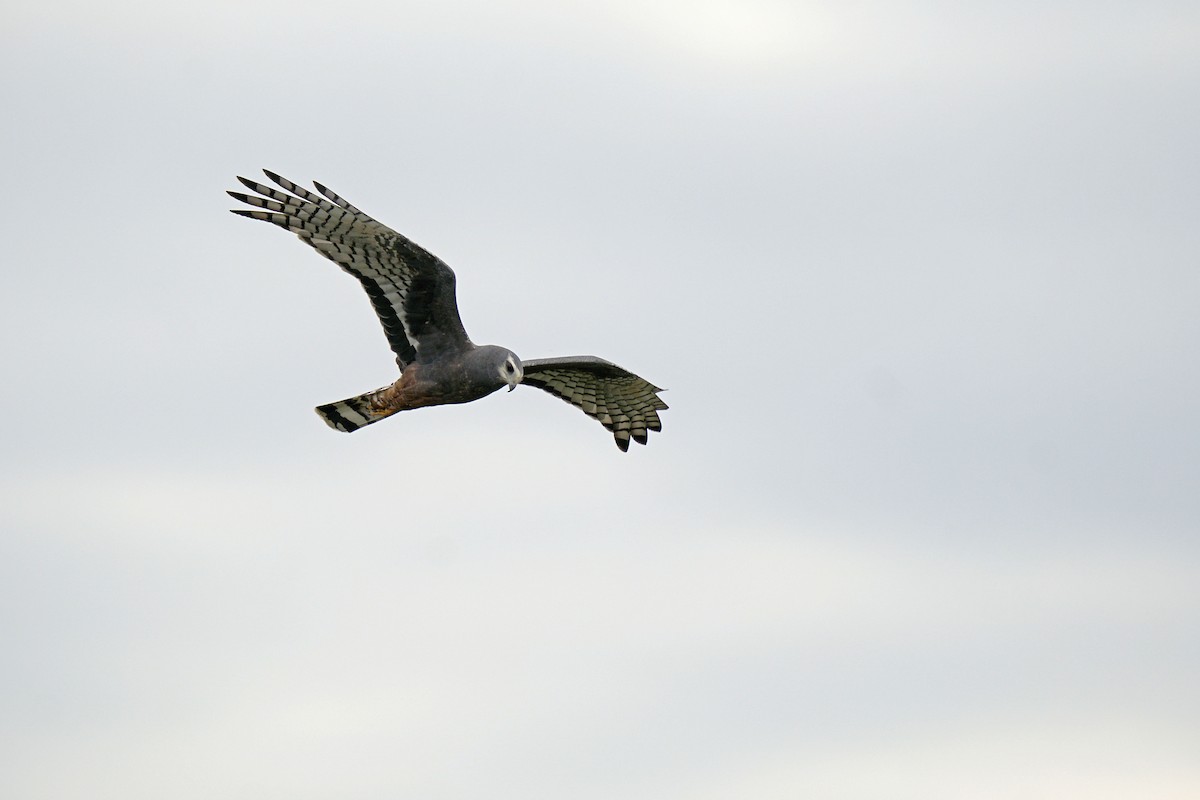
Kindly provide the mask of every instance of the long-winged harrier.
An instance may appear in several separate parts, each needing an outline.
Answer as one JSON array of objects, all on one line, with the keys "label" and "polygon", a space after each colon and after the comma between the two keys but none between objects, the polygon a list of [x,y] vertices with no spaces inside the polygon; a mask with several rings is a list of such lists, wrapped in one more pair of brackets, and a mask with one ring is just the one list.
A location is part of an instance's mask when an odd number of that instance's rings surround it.
[{"label": "long-winged harrier", "polygon": [[667,408],[654,385],[612,363],[590,355],[522,361],[506,347],[473,345],[465,331],[457,309],[454,273],[444,262],[397,232],[371,218],[316,181],[321,197],[266,169],[265,174],[286,192],[238,176],[240,182],[259,196],[229,191],[233,198],[263,210],[232,209],[235,214],[266,221],[285,228],[359,280],[375,309],[402,374],[396,382],[380,389],[315,409],[332,428],[349,433],[400,411],[434,405],[471,402],[507,386],[510,391],[520,383],[536,386],[578,407],[611,431],[620,450],[627,451],[631,439],[645,445],[650,431],[661,431],[658,411]]}]

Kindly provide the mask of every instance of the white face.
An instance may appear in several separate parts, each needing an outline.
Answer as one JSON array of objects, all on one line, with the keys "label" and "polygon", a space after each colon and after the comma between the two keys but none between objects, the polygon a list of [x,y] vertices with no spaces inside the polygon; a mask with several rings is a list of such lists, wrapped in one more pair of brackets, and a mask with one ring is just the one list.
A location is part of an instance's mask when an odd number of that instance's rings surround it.
[{"label": "white face", "polygon": [[502,378],[509,386],[509,391],[512,391],[523,378],[523,369],[521,364],[515,356],[509,355],[500,368],[500,374]]}]

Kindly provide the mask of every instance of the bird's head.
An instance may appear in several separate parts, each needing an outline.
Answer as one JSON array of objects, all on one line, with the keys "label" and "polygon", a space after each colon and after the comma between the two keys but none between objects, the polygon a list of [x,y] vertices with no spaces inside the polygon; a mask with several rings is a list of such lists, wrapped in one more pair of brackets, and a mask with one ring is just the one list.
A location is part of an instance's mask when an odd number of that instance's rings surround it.
[{"label": "bird's head", "polygon": [[520,359],[514,354],[509,351],[499,368],[501,377],[508,386],[510,393],[523,379],[523,368]]}]

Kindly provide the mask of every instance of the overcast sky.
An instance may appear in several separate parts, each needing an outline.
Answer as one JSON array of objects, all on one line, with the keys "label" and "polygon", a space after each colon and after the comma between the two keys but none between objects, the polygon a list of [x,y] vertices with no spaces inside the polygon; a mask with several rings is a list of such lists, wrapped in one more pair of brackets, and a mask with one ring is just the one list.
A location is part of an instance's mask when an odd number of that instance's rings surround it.
[{"label": "overcast sky", "polygon": [[[0,39],[5,264],[0,272],[0,418],[0,796],[33,800],[487,798],[491,800],[1193,798],[1200,794],[1200,12],[1195,3],[671,2],[74,2],[6,4]],[[598,354],[668,388],[663,433],[623,455],[594,421],[534,388],[395,417],[349,437],[329,430],[311,409],[394,380],[392,355],[357,283],[279,229],[233,216],[224,191],[265,166],[303,183],[316,178],[453,266],[468,334],[530,358]]]}]

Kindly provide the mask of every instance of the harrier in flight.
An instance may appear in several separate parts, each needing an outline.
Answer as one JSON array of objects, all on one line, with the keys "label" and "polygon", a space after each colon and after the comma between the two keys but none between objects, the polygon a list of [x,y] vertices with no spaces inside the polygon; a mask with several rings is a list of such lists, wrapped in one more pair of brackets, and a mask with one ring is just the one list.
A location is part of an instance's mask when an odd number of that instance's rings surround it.
[{"label": "harrier in flight", "polygon": [[316,408],[317,413],[334,429],[349,433],[398,412],[422,407],[475,401],[506,386],[510,391],[522,383],[540,388],[574,405],[609,429],[621,451],[628,451],[630,439],[646,445],[649,431],[661,431],[658,411],[668,408],[657,393],[663,390],[608,361],[590,355],[521,361],[512,351],[496,345],[475,346],[467,336],[457,309],[454,272],[443,261],[392,229],[371,218],[322,185],[314,182],[320,196],[266,169],[265,174],[285,192],[238,176],[238,180],[255,194],[228,191],[233,198],[261,210],[235,209],[233,213],[274,224],[288,230],[357,279],[365,290],[381,322],[401,374],[390,386]]}]

